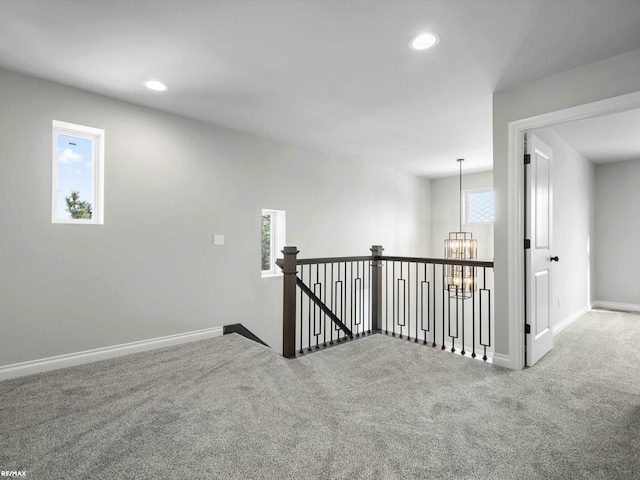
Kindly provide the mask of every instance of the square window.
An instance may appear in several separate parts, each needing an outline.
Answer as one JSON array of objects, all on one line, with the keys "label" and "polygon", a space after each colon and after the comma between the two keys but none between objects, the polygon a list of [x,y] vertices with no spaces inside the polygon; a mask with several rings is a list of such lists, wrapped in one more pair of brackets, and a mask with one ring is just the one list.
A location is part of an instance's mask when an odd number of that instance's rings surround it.
[{"label": "square window", "polygon": [[100,129],[53,120],[52,203],[52,223],[103,224],[103,201],[104,197],[103,186],[104,160],[104,130]]},{"label": "square window", "polygon": [[464,200],[465,206],[464,210],[465,214],[465,224],[478,223],[493,223],[495,216],[495,206],[493,188],[483,188],[485,189],[465,190],[464,195]]}]

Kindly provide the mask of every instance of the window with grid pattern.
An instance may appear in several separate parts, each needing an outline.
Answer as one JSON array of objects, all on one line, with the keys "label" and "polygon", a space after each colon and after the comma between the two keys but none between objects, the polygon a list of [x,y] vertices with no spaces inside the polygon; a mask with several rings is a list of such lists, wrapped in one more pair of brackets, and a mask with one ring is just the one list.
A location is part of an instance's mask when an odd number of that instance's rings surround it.
[{"label": "window with grid pattern", "polygon": [[465,224],[476,223],[493,223],[495,216],[494,212],[495,210],[494,194],[492,188],[483,188],[485,189],[470,190],[466,190],[464,195],[465,201]]}]

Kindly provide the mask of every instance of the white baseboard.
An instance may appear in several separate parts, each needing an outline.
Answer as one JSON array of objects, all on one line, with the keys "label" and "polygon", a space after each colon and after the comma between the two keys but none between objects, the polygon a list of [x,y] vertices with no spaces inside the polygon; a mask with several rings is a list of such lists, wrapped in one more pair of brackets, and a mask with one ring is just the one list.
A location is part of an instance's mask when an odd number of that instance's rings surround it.
[{"label": "white baseboard", "polygon": [[592,302],[592,307],[597,308],[603,308],[615,310],[626,311],[640,312],[640,305],[632,304],[627,304],[614,302],[602,301],[597,300]]},{"label": "white baseboard", "polygon": [[206,329],[151,339],[67,354],[8,365],[0,367],[0,381],[18,377],[92,362],[144,351],[215,337],[223,336],[223,326]]},{"label": "white baseboard", "polygon": [[562,331],[581,317],[590,311],[590,306],[586,305],[580,309],[564,319],[556,325],[557,326],[552,327],[552,334],[554,337]]},{"label": "white baseboard", "polygon": [[492,363],[497,366],[511,369],[515,368],[511,364],[511,358],[509,355],[505,355],[497,353],[493,353],[492,359]]}]

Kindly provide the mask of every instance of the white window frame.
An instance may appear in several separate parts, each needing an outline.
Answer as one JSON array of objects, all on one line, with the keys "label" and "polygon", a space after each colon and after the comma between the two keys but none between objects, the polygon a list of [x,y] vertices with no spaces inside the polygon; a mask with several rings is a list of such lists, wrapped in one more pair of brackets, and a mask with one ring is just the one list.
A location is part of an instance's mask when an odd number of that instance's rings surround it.
[{"label": "white window frame", "polygon": [[[464,190],[463,198],[464,200],[464,206],[463,210],[464,214],[464,224],[469,225],[469,224],[473,225],[492,224],[495,222],[495,195],[491,186],[483,188]],[[468,195],[475,193],[483,193],[485,192],[491,192],[494,196],[494,221],[486,222],[470,222],[468,212]]]},{"label": "white window frame", "polygon": [[[52,120],[52,223],[58,224],[87,224],[100,225],[104,223],[104,164],[105,130],[56,120]],[[92,140],[93,144],[92,161],[92,179],[93,195],[91,199],[92,209],[92,219],[69,219],[57,217],[58,146],[58,134],[68,135]]]},{"label": "white window frame", "polygon": [[[282,270],[275,264],[276,260],[286,244],[286,212],[283,210],[267,209],[262,209],[261,218],[265,215],[271,215],[270,232],[270,262],[271,268],[268,270],[261,270],[261,274],[262,278],[282,276]],[[262,243],[262,235],[260,240]]]}]

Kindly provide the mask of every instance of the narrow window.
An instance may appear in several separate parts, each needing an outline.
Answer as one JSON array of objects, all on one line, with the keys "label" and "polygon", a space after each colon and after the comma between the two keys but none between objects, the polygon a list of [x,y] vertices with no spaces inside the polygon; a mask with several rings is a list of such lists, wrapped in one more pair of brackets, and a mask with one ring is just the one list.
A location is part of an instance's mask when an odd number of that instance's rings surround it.
[{"label": "narrow window", "polygon": [[52,223],[103,224],[104,175],[104,130],[70,123],[53,120],[52,203]]},{"label": "narrow window", "polygon": [[261,232],[261,269],[263,272],[271,270],[272,253],[273,249],[272,240],[272,233],[271,229],[272,225],[272,214],[267,212],[263,211],[262,215]]},{"label": "narrow window", "polygon": [[263,209],[261,217],[261,267],[262,277],[281,275],[281,270],[275,263],[286,243],[286,220],[285,211],[267,209]]},{"label": "narrow window", "polygon": [[495,215],[494,214],[495,206],[493,188],[482,188],[484,189],[466,190],[464,194],[465,208],[465,224],[478,223],[493,223]]}]

